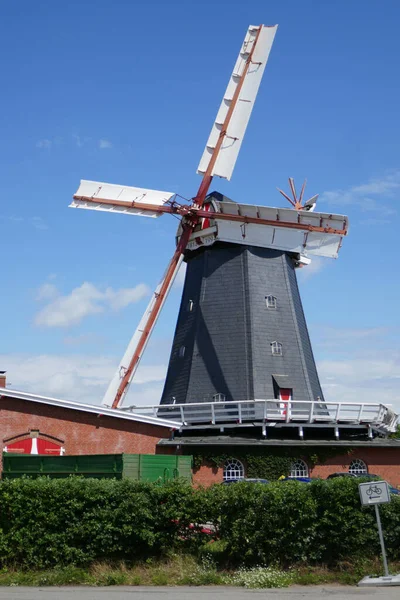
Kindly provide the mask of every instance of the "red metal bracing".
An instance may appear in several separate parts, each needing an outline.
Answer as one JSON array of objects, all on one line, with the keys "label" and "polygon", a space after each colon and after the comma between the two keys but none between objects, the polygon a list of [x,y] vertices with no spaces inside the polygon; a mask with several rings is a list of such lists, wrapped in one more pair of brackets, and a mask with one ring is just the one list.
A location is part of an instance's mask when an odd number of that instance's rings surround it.
[{"label": "red metal bracing", "polygon": [[[347,235],[347,231],[345,223],[343,229],[336,229],[329,227],[318,226],[302,223],[296,223],[278,220],[270,220],[259,217],[252,217],[238,214],[236,215],[212,211],[204,208],[200,208],[194,205],[185,205],[176,203],[166,204],[161,206],[147,205],[143,203],[134,203],[128,204],[122,201],[101,199],[101,204],[112,206],[119,206],[137,208],[144,212],[146,211],[180,215],[188,224],[192,231],[198,223],[200,219],[215,219],[235,222],[274,226],[272,227],[310,231],[339,235],[343,236]],[[79,196],[74,196],[74,199],[95,204],[99,204],[99,200],[94,198]],[[288,198],[293,205],[295,204]],[[282,192],[285,197],[287,196]]]}]

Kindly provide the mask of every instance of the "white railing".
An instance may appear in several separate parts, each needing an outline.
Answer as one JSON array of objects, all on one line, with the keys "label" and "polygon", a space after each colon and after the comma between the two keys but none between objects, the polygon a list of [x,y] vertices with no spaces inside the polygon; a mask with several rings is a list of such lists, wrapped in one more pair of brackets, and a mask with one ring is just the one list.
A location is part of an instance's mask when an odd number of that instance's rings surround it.
[{"label": "white railing", "polygon": [[185,429],[201,425],[216,425],[220,426],[232,424],[240,426],[251,424],[261,424],[269,422],[296,424],[317,424],[338,425],[342,424],[373,425],[387,431],[395,431],[398,417],[388,406],[378,403],[360,403],[309,401],[283,401],[275,400],[269,400],[210,402],[204,402],[181,404],[141,406],[128,407],[123,409],[141,415],[160,417],[182,422]]}]

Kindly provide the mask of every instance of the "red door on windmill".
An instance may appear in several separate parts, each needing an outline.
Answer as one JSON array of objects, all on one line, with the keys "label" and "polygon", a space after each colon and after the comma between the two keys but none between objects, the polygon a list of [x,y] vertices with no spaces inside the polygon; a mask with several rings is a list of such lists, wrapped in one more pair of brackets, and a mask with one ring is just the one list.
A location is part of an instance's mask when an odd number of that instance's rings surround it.
[{"label": "red door on windmill", "polygon": [[8,444],[4,448],[4,452],[11,453],[45,455],[64,455],[65,449],[59,445],[49,440],[35,437],[25,439]]},{"label": "red door on windmill", "polygon": [[281,400],[280,404],[281,414],[286,418],[290,417],[290,414],[289,403],[292,399],[292,389],[286,388],[280,388],[279,391],[279,399]]}]

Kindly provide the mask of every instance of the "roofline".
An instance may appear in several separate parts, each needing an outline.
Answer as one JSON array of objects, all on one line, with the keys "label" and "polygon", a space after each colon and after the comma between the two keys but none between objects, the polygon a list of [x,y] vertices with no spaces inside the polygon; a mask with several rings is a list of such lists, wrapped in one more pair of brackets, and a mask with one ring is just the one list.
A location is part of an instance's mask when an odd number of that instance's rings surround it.
[{"label": "roofline", "polygon": [[182,426],[181,422],[155,417],[139,415],[134,413],[94,405],[86,404],[44,396],[29,393],[0,387],[0,398],[6,397],[24,400],[36,403],[49,405],[74,410],[96,414],[100,416],[106,416],[165,427],[169,429],[178,429]]},{"label": "roofline", "polygon": [[392,439],[363,440],[291,440],[285,439],[280,440],[276,439],[272,440],[256,439],[238,438],[216,439],[211,437],[208,439],[187,439],[177,437],[173,439],[161,439],[156,446],[171,446],[175,447],[180,446],[192,447],[211,446],[220,446],[224,447],[231,446],[254,446],[273,447],[285,446],[308,447],[314,447],[318,446],[325,447],[386,447],[396,448],[396,445],[400,450],[400,440]]}]

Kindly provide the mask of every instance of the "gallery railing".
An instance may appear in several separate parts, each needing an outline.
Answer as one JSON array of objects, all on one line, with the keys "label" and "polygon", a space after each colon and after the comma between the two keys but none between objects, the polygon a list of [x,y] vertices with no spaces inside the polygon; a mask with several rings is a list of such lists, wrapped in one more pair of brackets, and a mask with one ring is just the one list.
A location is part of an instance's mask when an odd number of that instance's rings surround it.
[{"label": "gallery railing", "polygon": [[293,424],[326,424],[331,426],[336,424],[373,425],[381,428],[386,431],[395,431],[398,416],[388,406],[378,403],[350,403],[342,402],[259,400],[254,401],[216,402],[207,402],[129,407],[123,409],[141,415],[154,416],[182,422],[184,429],[203,425],[220,426],[234,424],[239,426],[252,423],[259,424],[270,422]]}]

